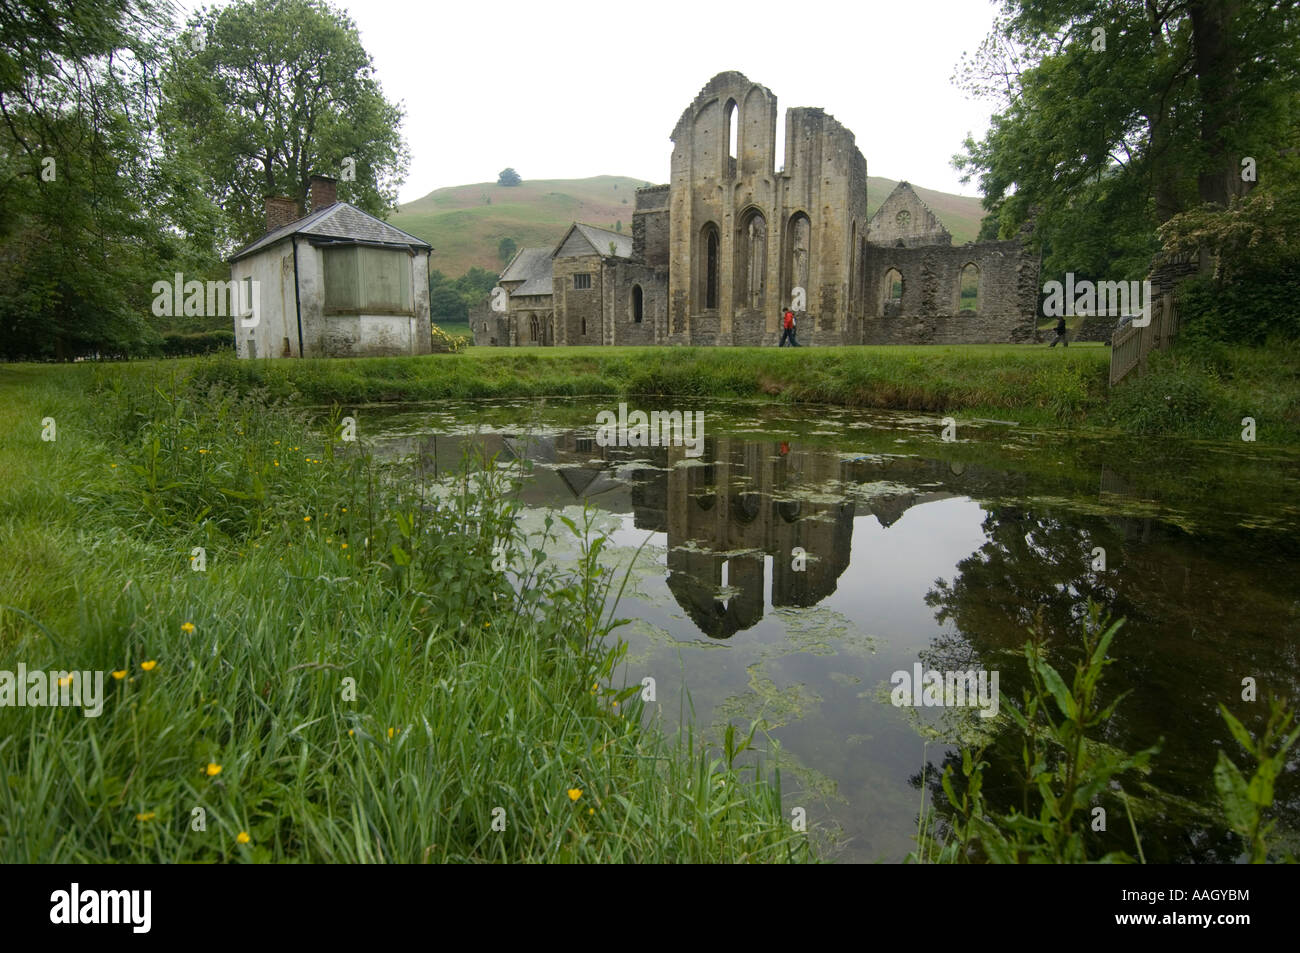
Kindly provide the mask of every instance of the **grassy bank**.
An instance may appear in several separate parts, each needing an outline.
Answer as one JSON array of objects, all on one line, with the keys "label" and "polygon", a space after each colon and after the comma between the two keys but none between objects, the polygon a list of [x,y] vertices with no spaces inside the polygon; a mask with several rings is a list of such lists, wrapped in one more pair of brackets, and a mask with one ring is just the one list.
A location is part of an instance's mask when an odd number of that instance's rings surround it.
[{"label": "grassy bank", "polygon": [[1300,443],[1300,349],[1217,347],[1157,356],[1150,376],[1111,391],[1108,387],[1109,348],[1097,345],[1050,349],[1044,346],[989,345],[953,347],[863,347],[826,349],[692,348],[471,348],[465,353],[430,357],[241,362],[229,357],[183,364],[202,381],[263,388],[278,396],[296,395],[309,403],[353,403],[460,398],[656,395],[741,398],[990,416],[1032,426],[1116,429],[1133,433],[1165,433],[1212,439],[1239,439],[1242,416],[1255,417],[1262,438],[1281,443]]},{"label": "grassy bank", "polygon": [[14,670],[103,673],[102,712],[88,718],[79,707],[0,707],[0,862],[384,861],[776,861],[807,858],[809,849],[782,813],[778,779],[663,734],[643,717],[638,692],[614,678],[619,652],[610,634],[613,580],[597,565],[600,545],[578,525],[549,528],[585,537],[588,557],[576,572],[549,567],[546,538],[522,538],[514,526],[518,473],[468,464],[455,483],[435,495],[377,466],[327,427],[259,392],[241,394],[189,378],[192,361],[96,368],[0,368],[0,604],[0,672]]}]

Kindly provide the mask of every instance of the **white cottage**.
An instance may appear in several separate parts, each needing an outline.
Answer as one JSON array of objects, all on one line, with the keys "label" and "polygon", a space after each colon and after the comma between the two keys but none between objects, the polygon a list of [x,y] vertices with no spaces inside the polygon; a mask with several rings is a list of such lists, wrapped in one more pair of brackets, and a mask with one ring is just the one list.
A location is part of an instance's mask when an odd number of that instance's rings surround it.
[{"label": "white cottage", "polygon": [[337,198],[335,179],[313,175],[310,188],[311,212],[299,219],[297,204],[290,198],[267,198],[267,233],[230,257],[231,277],[245,295],[256,294],[256,318],[235,316],[236,353],[242,358],[387,356],[431,353],[431,334],[428,283],[430,245]]}]

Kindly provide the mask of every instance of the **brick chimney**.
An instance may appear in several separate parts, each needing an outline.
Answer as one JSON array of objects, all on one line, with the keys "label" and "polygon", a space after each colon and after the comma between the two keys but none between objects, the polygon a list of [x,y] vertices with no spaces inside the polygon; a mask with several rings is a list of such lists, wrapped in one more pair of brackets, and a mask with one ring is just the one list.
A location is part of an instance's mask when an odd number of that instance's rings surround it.
[{"label": "brick chimney", "polygon": [[310,178],[310,206],[312,213],[337,203],[336,179],[331,177],[318,174],[313,174]]},{"label": "brick chimney", "polygon": [[283,196],[265,196],[265,205],[266,224],[268,232],[297,221],[300,216],[297,203],[294,199]]}]

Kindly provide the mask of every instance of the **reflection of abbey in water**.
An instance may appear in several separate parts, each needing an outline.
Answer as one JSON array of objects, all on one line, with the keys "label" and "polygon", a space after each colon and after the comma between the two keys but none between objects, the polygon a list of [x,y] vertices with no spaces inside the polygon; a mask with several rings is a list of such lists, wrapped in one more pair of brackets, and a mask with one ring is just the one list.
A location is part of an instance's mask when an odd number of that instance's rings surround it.
[{"label": "reflection of abbey in water", "polygon": [[[755,442],[731,437],[707,437],[702,458],[689,460],[681,448],[619,448],[598,446],[591,437],[573,433],[552,437],[504,438],[510,453],[548,464],[574,499],[592,499],[608,509],[633,512],[635,528],[667,534],[668,585],[676,600],[705,635],[724,639],[761,621],[769,598],[772,607],[812,607],[834,592],[849,563],[854,515],[873,514],[883,527],[890,527],[914,504],[950,497],[952,493],[906,491],[860,503],[842,497],[825,502],[841,483],[873,483],[901,473],[932,465],[918,460],[851,461],[832,451],[801,449],[793,452],[774,441]],[[797,548],[807,553],[802,571],[795,569]],[[653,468],[637,468],[632,460],[649,460]],[[612,470],[627,460],[616,479]]]},{"label": "reflection of abbey in water", "polygon": [[[854,500],[843,487],[887,481],[894,484],[961,487],[961,466],[908,457],[849,460],[834,451],[815,448],[790,449],[774,441],[750,441],[737,437],[705,437],[702,457],[691,459],[682,447],[601,447],[590,431],[548,435],[483,434],[473,439],[490,455],[531,461],[539,466],[520,494],[525,505],[542,507],[585,500],[613,513],[632,513],[635,528],[667,535],[667,585],[678,603],[704,635],[724,639],[761,621],[769,601],[774,608],[813,606],[832,594],[849,563],[854,517],[872,515],[888,529],[912,506],[953,496],[955,492],[906,490]],[[424,436],[389,441],[388,455],[419,454],[437,470],[439,460],[455,468],[465,438]],[[807,553],[803,571],[794,569],[797,548]]]}]

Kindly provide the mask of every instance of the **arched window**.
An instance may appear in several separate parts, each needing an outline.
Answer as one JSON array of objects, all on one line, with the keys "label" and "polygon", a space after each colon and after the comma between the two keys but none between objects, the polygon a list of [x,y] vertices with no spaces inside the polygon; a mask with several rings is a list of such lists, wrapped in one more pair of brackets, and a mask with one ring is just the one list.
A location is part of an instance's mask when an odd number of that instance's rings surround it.
[{"label": "arched window", "polygon": [[898,316],[901,312],[901,305],[904,286],[902,274],[894,268],[890,268],[885,274],[882,281],[881,296],[881,315],[887,317]]},{"label": "arched window", "polygon": [[811,270],[810,254],[811,250],[811,224],[807,214],[800,212],[792,216],[788,224],[787,231],[785,271],[789,288],[782,289],[783,294],[793,294],[793,288],[803,288],[805,301],[810,300],[809,285]]},{"label": "arched window", "polygon": [[701,230],[701,250],[702,258],[699,278],[700,282],[699,300],[703,309],[710,310],[718,308],[719,272],[719,261],[720,247],[719,234],[716,225],[709,223]]},{"label": "arched window", "polygon": [[640,285],[634,285],[632,290],[631,301],[632,319],[634,323],[641,323],[643,319],[643,292]]},{"label": "arched window", "polygon": [[742,216],[736,242],[736,287],[735,303],[738,308],[762,311],[765,303],[765,284],[767,260],[766,253],[767,244],[766,219],[758,209],[752,209]]},{"label": "arched window", "polygon": [[535,314],[530,316],[530,340],[536,343],[539,339],[539,323],[538,318]]},{"label": "arched window", "polygon": [[958,312],[979,312],[979,283],[980,275],[979,268],[973,263],[968,263],[961,270],[958,285]]},{"label": "arched window", "polygon": [[737,105],[734,100],[729,100],[725,108],[724,115],[725,130],[727,134],[727,155],[734,160],[738,154],[739,119]]}]

